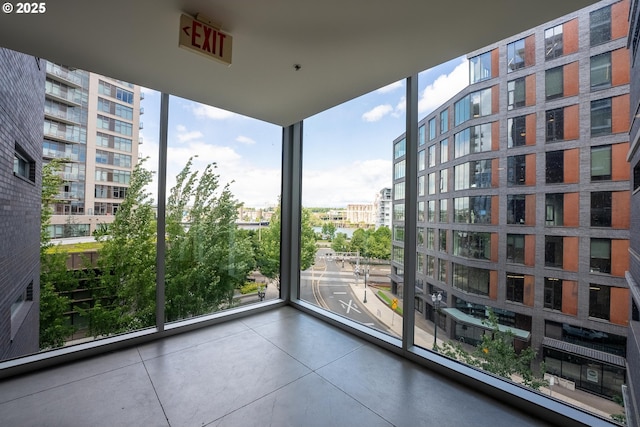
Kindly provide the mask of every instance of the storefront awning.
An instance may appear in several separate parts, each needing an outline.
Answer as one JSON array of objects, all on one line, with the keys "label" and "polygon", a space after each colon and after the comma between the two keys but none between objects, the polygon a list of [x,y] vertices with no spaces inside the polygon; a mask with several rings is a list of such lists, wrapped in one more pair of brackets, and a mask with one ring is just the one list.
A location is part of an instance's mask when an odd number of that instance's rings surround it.
[{"label": "storefront awning", "polygon": [[[442,310],[458,322],[473,326],[479,327],[487,330],[491,330],[490,326],[483,322],[483,320],[469,315],[455,308],[443,308]],[[518,339],[526,341],[530,340],[530,332],[525,330],[520,329],[503,325],[498,325],[499,330],[503,332],[510,332]]]},{"label": "storefront awning", "polygon": [[624,368],[626,367],[626,362],[624,358],[620,356],[571,343],[547,337],[544,337],[542,343],[543,347],[547,347],[553,349],[587,358],[612,365]]}]

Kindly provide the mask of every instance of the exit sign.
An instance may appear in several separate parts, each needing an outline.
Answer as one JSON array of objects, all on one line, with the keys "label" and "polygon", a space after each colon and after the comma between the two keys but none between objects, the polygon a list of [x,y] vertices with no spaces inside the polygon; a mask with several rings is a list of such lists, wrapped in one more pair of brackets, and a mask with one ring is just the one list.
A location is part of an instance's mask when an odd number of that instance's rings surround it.
[{"label": "exit sign", "polygon": [[232,36],[223,32],[209,21],[205,19],[193,18],[182,13],[180,20],[180,27],[179,46],[203,55],[209,58],[212,58],[231,66],[232,52]]}]

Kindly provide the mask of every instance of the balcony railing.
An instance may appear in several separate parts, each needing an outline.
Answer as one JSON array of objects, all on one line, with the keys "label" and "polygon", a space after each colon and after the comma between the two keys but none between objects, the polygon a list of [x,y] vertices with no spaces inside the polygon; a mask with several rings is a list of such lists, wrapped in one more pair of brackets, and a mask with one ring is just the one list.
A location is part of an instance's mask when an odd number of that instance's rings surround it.
[{"label": "balcony railing", "polygon": [[68,82],[81,88],[82,79],[77,75],[71,71],[63,68],[56,64],[47,61],[46,73],[66,82]]}]

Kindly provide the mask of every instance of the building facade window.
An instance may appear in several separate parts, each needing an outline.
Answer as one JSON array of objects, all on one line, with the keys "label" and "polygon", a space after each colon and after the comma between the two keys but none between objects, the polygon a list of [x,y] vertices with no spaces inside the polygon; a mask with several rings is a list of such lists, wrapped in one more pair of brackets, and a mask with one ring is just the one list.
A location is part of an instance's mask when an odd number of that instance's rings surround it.
[{"label": "building facade window", "polygon": [[516,194],[514,195],[507,195],[507,224],[517,224],[524,225],[526,218],[526,195]]},{"label": "building facade window", "polygon": [[561,311],[562,309],[562,280],[555,278],[545,277],[544,282],[544,308]]},{"label": "building facade window", "polygon": [[457,101],[454,105],[454,123],[456,127],[473,117],[474,118],[490,115],[492,112],[492,103],[491,88],[487,88],[470,94]]},{"label": "building facade window", "polygon": [[563,266],[563,236],[551,236],[547,235],[545,238],[545,267],[562,268]]},{"label": "building facade window", "polygon": [[511,72],[525,67],[525,39],[520,39],[507,45],[507,71]]},{"label": "building facade window", "polygon": [[449,124],[448,109],[444,109],[440,114],[440,134],[446,133],[449,129]]},{"label": "building facade window", "polygon": [[394,200],[401,200],[405,198],[405,182],[401,182],[394,184]]},{"label": "building facade window", "polygon": [[470,73],[470,85],[484,80],[490,79],[492,75],[491,64],[491,52],[486,52],[484,53],[469,59]]},{"label": "building facade window", "polygon": [[404,138],[394,144],[394,159],[397,159],[406,155],[406,138],[405,140]]},{"label": "building facade window", "polygon": [[547,193],[545,196],[545,226],[563,226],[564,206],[564,193]]},{"label": "building facade window", "polygon": [[552,59],[559,57],[563,55],[563,25],[561,24],[554,27],[545,30],[545,57],[547,60]]},{"label": "building facade window", "polygon": [[440,185],[439,189],[440,193],[444,193],[448,192],[448,169],[444,169],[440,171]]},{"label": "building facade window", "polygon": [[546,142],[560,141],[564,139],[564,108],[559,108],[547,111],[546,111],[545,115],[546,127]]},{"label": "building facade window", "polygon": [[491,223],[491,196],[473,196],[471,197],[460,197],[454,199],[454,222],[461,223],[482,223],[487,224]]},{"label": "building facade window", "polygon": [[461,264],[453,263],[453,286],[465,292],[481,295],[489,295],[490,283],[490,270],[482,269],[473,267],[469,267]]},{"label": "building facade window", "polygon": [[428,122],[429,134],[429,141],[430,141],[436,138],[436,120],[435,118],[431,118]]},{"label": "building facade window", "polygon": [[524,264],[525,254],[525,235],[517,234],[507,234],[507,262],[513,263]]},{"label": "building facade window", "polygon": [[426,176],[424,175],[422,175],[418,177],[418,196],[421,197],[425,195],[425,182]]},{"label": "building facade window", "polygon": [[[429,200],[427,203],[427,221],[431,223],[435,223],[435,215],[436,207],[435,200]],[[418,202],[421,203],[423,202]]]},{"label": "building facade window", "polygon": [[492,147],[492,126],[490,122],[486,124],[472,126],[454,134],[454,151],[455,159],[469,154],[490,151]]},{"label": "building facade window", "polygon": [[610,320],[610,288],[611,287],[592,283],[589,288],[589,317],[593,317],[606,320]]},{"label": "building facade window", "polygon": [[516,117],[510,118],[507,120],[508,132],[508,148],[523,146],[526,144],[526,116],[520,116]]},{"label": "building facade window", "polygon": [[36,164],[34,160],[16,143],[14,147],[14,152],[13,171],[14,175],[35,184],[36,176]]},{"label": "building facade window", "polygon": [[545,71],[545,91],[546,99],[549,100],[562,97],[563,95],[563,88],[564,84],[563,77],[563,67],[557,67]]},{"label": "building facade window", "polygon": [[443,223],[448,223],[448,199],[441,199],[440,202],[439,221]]},{"label": "building facade window", "polygon": [[610,144],[605,146],[591,147],[591,181],[596,181],[611,180],[612,160],[611,148]]},{"label": "building facade window", "polygon": [[514,302],[523,303],[524,299],[524,275],[514,273],[506,272],[506,300]]},{"label": "building facade window", "polygon": [[425,220],[425,202],[423,201],[419,201],[418,204],[417,211],[418,209],[417,216],[417,221],[424,222]]},{"label": "building facade window", "polygon": [[608,191],[602,192],[591,192],[591,227],[611,227],[612,223],[611,219],[612,211],[612,192]]},{"label": "building facade window", "polygon": [[436,146],[435,144],[428,147],[428,166],[433,168],[436,164]]},{"label": "building facade window", "polygon": [[595,238],[591,238],[590,247],[590,271],[594,272],[611,274],[611,239]]},{"label": "building facade window", "polygon": [[510,110],[521,107],[525,106],[526,98],[526,82],[524,77],[507,82],[507,109]]},{"label": "building facade window", "polygon": [[462,190],[472,188],[490,188],[492,184],[491,181],[492,174],[491,170],[492,164],[491,160],[480,160],[461,164],[454,167],[454,190]]},{"label": "building facade window", "polygon": [[425,150],[421,150],[418,154],[418,170],[421,171],[425,170],[426,168],[426,154]]},{"label": "building facade window", "polygon": [[436,173],[430,173],[428,176],[428,195],[432,195],[436,194]]},{"label": "building facade window", "polygon": [[611,39],[611,6],[607,6],[590,13],[590,45],[593,46],[603,43]]},{"label": "building facade window", "polygon": [[405,177],[405,169],[406,171],[405,164],[405,160],[402,160],[397,163],[395,163],[394,168],[394,180],[400,179]]},{"label": "building facade window", "polygon": [[405,208],[404,204],[394,204],[393,207],[393,220],[396,221],[404,221],[405,219]]},{"label": "building facade window", "polygon": [[558,151],[547,152],[545,156],[546,158],[546,165],[545,170],[546,182],[547,184],[564,183],[564,151],[560,150]]},{"label": "building facade window", "polygon": [[422,146],[426,144],[426,132],[425,125],[421,125],[418,130],[418,142],[419,146]]},{"label": "building facade window", "polygon": [[519,155],[517,156],[512,156],[508,157],[507,162],[507,175],[508,173],[507,181],[509,186],[516,186],[525,185],[526,171],[526,155]]},{"label": "building facade window", "polygon": [[591,137],[597,136],[611,134],[612,130],[612,107],[611,98],[604,99],[591,101]]},{"label": "building facade window", "polygon": [[476,232],[453,230],[453,255],[463,257],[476,259],[491,260],[491,233],[485,232]]},{"label": "building facade window", "polygon": [[440,162],[445,164],[448,160],[448,138],[446,138],[441,141],[440,142]]},{"label": "building facade window", "polygon": [[611,87],[612,70],[611,53],[606,51],[605,53],[591,57],[590,60],[590,84],[591,90],[596,90]]}]

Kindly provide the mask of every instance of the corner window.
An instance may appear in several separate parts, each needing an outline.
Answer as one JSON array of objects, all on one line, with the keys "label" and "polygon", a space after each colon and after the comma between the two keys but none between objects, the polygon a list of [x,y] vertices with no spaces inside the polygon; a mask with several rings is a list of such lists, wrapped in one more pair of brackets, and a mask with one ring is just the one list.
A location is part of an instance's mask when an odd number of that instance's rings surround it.
[{"label": "corner window", "polygon": [[482,54],[475,57],[469,59],[470,73],[470,85],[484,80],[490,79],[492,74],[491,67],[491,52],[487,52]]}]

